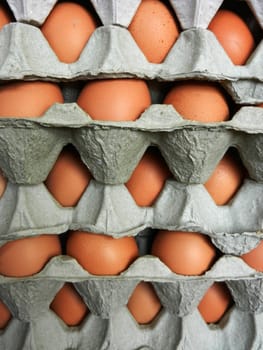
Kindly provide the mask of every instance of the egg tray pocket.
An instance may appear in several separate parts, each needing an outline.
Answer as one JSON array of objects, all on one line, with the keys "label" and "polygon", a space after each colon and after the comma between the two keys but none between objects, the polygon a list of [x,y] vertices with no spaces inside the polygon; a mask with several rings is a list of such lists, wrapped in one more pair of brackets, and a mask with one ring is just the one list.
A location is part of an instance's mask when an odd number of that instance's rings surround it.
[{"label": "egg tray pocket", "polygon": [[[122,308],[110,320],[104,320],[94,315],[90,314],[81,326],[67,328],[53,313],[48,312],[34,321],[27,323],[12,319],[5,331],[0,332],[0,347],[4,350],[34,350],[38,348],[45,350],[53,349],[60,350],[72,349],[85,350],[154,350],[165,349],[169,350],[180,349],[195,350],[197,345],[204,350],[210,350],[212,345],[214,350],[233,349],[238,345],[239,350],[258,350],[262,342],[262,336],[257,331],[262,322],[262,315],[244,313],[237,309],[231,310],[218,326],[210,326],[206,325],[197,311],[183,318],[176,317],[165,310],[163,310],[157,320],[148,326],[139,326],[133,319],[126,308]],[[131,329],[134,336],[129,336]]]},{"label": "egg tray pocket", "polygon": [[0,276],[0,297],[10,310],[14,317],[25,322],[31,322],[43,317],[56,294],[65,282],[72,282],[91,313],[105,319],[111,319],[127,304],[130,296],[138,283],[145,281],[152,283],[163,307],[177,317],[184,317],[193,313],[209,287],[216,281],[225,282],[231,293],[236,307],[241,311],[253,313],[262,313],[263,305],[262,292],[263,284],[262,273],[256,272],[238,257],[230,256],[222,256],[203,276],[182,276],[174,273],[157,258],[149,255],[137,259],[129,268],[118,276],[95,276],[82,269],[75,259],[65,256],[54,257],[41,272],[31,277],[15,278]]},{"label": "egg tray pocket", "polygon": [[10,181],[20,184],[39,184],[45,180],[63,147],[67,144],[71,143],[77,148],[83,161],[97,181],[108,184],[121,184],[127,181],[148,147],[154,145],[159,148],[175,179],[184,183],[204,183],[210,176],[218,163],[230,147],[236,147],[251,179],[263,182],[262,159],[262,151],[263,109],[259,107],[243,107],[233,116],[232,120],[226,122],[207,124],[182,119],[172,106],[166,105],[152,105],[134,122],[113,122],[93,121],[76,103],[54,104],[41,118],[0,118],[0,167]]},{"label": "egg tray pocket", "polygon": [[0,246],[9,240],[42,234],[58,234],[71,230],[81,230],[98,233],[102,233],[117,237],[123,237],[129,235],[137,236],[139,232],[146,228],[190,231],[194,231],[209,235],[217,247],[224,253],[240,255],[255,247],[262,238],[262,199],[263,185],[250,180],[246,180],[237,195],[229,205],[217,207],[203,185],[184,185],[169,179],[153,207],[138,207],[127,189],[125,185],[104,185],[92,180],[78,203],[76,207],[62,207],[52,196],[43,184],[32,186],[19,186],[9,183],[3,196],[0,201],[0,215],[1,219],[0,238]]},{"label": "egg tray pocket", "polygon": [[229,92],[237,102],[256,103],[262,99],[263,76],[261,66],[263,54],[263,42],[260,43],[252,55],[248,64],[244,66],[235,66],[231,61],[212,33],[206,29],[192,28],[182,32],[163,63],[159,64],[149,63],[126,28],[113,25],[98,27],[90,38],[77,61],[70,64],[60,62],[38,27],[22,23],[12,23],[5,26],[0,32],[1,53],[0,58],[0,80],[39,79],[61,81],[106,78],[136,77],[148,80],[174,81],[186,78],[216,80],[224,81]]}]

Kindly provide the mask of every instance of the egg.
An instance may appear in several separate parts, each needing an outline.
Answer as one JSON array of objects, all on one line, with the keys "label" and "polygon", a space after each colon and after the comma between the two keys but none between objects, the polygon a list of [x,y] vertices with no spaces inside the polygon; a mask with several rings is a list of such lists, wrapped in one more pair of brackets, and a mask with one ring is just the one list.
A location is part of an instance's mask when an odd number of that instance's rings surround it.
[{"label": "egg", "polygon": [[151,252],[151,254],[157,257],[175,273],[183,275],[201,275],[206,272],[210,268],[217,258],[217,251],[207,236],[203,234],[195,232],[190,232],[174,231],[160,230],[156,235],[153,241]]},{"label": "egg", "polygon": [[243,65],[247,60],[253,51],[255,46],[255,42],[252,34],[249,28],[242,18],[233,12],[228,10],[223,9],[219,10],[210,23],[208,29],[212,31],[232,61],[236,65]]},{"label": "egg", "polygon": [[67,243],[66,250],[68,255],[76,259],[81,266],[90,273],[96,275],[117,275],[126,270],[133,261],[138,257],[139,253],[135,239],[132,237],[126,237],[116,238],[102,234],[98,234],[90,232],[76,231],[71,231]]},{"label": "egg", "polygon": [[71,283],[65,283],[62,287],[58,292],[50,305],[50,309],[54,311],[68,326],[76,326],[80,325],[87,315],[88,313],[88,309],[86,305]]},{"label": "egg", "polygon": [[19,239],[6,243],[0,247],[0,275],[15,277],[30,276],[39,272],[51,258],[61,254],[61,248],[59,239],[57,235],[48,235],[44,234],[38,236],[28,237]]},{"label": "egg", "polygon": [[12,14],[9,9],[4,3],[0,3],[0,30],[7,24],[13,21],[13,18]]},{"label": "egg", "polygon": [[81,159],[79,154],[74,147],[69,145],[63,149],[51,170],[44,183],[49,191],[59,204],[65,207],[75,206],[78,202],[82,196],[86,189],[92,177],[88,169]]},{"label": "egg", "polygon": [[43,81],[20,81],[18,82],[13,82],[0,85],[0,117],[39,117],[43,115],[49,107],[50,108],[55,103],[64,103],[62,92],[57,84]]},{"label": "egg", "polygon": [[162,307],[158,297],[151,283],[142,281],[137,285],[129,299],[128,304],[127,302],[127,307],[134,318],[139,324],[148,324],[152,322],[159,313]]},{"label": "egg", "polygon": [[169,169],[161,155],[159,151],[153,147],[149,147],[133,172],[129,180],[125,184],[138,206],[151,206],[155,201],[157,199],[165,184],[165,181],[172,176]]},{"label": "egg", "polygon": [[164,99],[163,104],[171,104],[180,115],[185,119],[187,119],[206,123],[226,121],[230,118],[230,112],[226,95],[218,84],[212,82],[193,80],[186,81],[177,83],[173,86]]},{"label": "egg", "polygon": [[236,155],[230,152],[227,152],[218,164],[210,177],[204,185],[206,189],[217,205],[226,205],[234,196],[242,185],[245,175],[245,170],[242,165],[239,159]]},{"label": "egg", "polygon": [[168,53],[175,43],[178,37],[180,32],[175,15],[169,7],[161,1],[157,0],[142,0],[128,28],[128,29],[138,46],[146,57],[149,62],[154,63],[161,63],[166,57]]},{"label": "egg", "polygon": [[138,79],[131,79],[118,79],[96,80],[88,82],[82,90],[77,100],[77,104],[93,119],[97,120],[112,121],[133,121],[140,117],[141,113],[145,111],[145,109],[149,107],[151,103],[151,97],[149,89],[145,81]]},{"label": "egg", "polygon": [[57,56],[60,61],[66,63],[71,63],[77,61],[80,55],[87,43],[90,37],[97,27],[98,25],[97,21],[91,12],[81,5],[73,2],[62,2],[55,5],[55,6],[45,21],[41,28],[42,33]]},{"label": "egg", "polygon": [[206,292],[198,306],[199,311],[206,323],[216,323],[220,321],[223,316],[232,304],[233,302],[231,294],[225,283],[221,282],[214,282],[210,288]]},{"label": "egg", "polygon": [[247,264],[254,269],[260,272],[263,272],[263,240],[261,240],[257,246],[253,249],[246,253],[242,255],[241,256],[241,257],[246,263]]},{"label": "egg", "polygon": [[4,304],[2,300],[0,300],[0,330],[4,329],[7,325],[11,319],[12,316],[9,310],[5,304]]},{"label": "egg", "polygon": [[3,174],[1,170],[0,171],[0,198],[2,197],[6,189],[7,185],[7,180],[5,176]]}]

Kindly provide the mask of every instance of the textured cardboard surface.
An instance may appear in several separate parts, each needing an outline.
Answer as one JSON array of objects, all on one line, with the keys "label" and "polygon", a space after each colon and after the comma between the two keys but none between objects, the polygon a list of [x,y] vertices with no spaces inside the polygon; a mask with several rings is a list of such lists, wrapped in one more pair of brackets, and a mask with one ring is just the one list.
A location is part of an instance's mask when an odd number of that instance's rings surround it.
[{"label": "textured cardboard surface", "polygon": [[[0,151],[0,167],[8,179],[12,182],[24,184],[38,184],[44,181],[64,146],[70,142],[77,148],[83,161],[89,169],[96,180],[106,184],[121,184],[127,181],[149,145],[154,145],[158,147],[176,180],[185,183],[204,183],[209,177],[229,147],[234,146],[238,151],[251,179],[263,182],[262,159],[262,152],[263,108],[257,107],[243,107],[234,115],[230,121],[209,124],[196,122],[183,119],[172,106],[166,105],[152,104],[135,122],[113,122],[93,121],[76,103],[54,104],[41,118],[1,118]],[[17,161],[11,161],[15,157]]]}]

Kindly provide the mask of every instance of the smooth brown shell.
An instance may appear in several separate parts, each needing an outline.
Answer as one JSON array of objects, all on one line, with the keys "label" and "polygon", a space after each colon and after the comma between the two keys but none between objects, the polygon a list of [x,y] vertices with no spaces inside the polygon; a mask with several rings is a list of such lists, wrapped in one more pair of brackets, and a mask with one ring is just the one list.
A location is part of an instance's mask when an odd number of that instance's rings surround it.
[{"label": "smooth brown shell", "polygon": [[77,292],[74,287],[71,283],[65,283],[62,287],[58,292],[50,305],[50,309],[54,311],[68,326],[76,326],[80,324],[84,320],[88,313],[88,309],[81,297]]},{"label": "smooth brown shell", "polygon": [[216,249],[212,244],[209,238],[204,234],[193,232],[171,231],[161,230],[156,235],[153,242],[151,253],[152,255],[156,256],[174,272],[183,275],[201,275],[209,269],[215,261],[217,253]]},{"label": "smooth brown shell", "polygon": [[57,3],[40,29],[60,61],[66,63],[71,63],[77,61],[83,49],[86,45],[91,35],[95,30],[98,25],[94,17],[85,7],[73,2]]},{"label": "smooth brown shell", "polygon": [[90,273],[96,275],[117,275],[126,270],[129,266],[139,255],[138,248],[135,239],[132,237],[128,237],[116,238],[102,234],[98,234],[89,232],[77,231],[72,231],[69,236],[67,243],[67,254],[77,260],[80,265]]},{"label": "smooth brown shell", "polygon": [[150,92],[145,81],[138,79],[109,79],[107,80],[95,80],[87,83],[81,92],[78,98],[77,103],[84,111],[88,113],[91,118],[96,120],[123,121],[133,121],[140,117],[141,113],[145,111],[146,108],[150,106],[151,100]]},{"label": "smooth brown shell", "polygon": [[0,274],[7,276],[17,277],[30,276],[40,272],[49,260],[53,257],[61,254],[61,247],[59,239],[57,235],[46,235],[44,234],[39,236],[22,238],[7,243],[0,247]]}]

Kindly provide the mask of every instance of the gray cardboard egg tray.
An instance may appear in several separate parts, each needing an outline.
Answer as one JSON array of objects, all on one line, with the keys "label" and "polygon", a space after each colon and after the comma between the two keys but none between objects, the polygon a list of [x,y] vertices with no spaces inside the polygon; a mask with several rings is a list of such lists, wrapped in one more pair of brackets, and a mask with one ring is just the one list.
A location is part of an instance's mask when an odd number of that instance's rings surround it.
[{"label": "gray cardboard egg tray", "polygon": [[[226,349],[230,349],[237,341],[235,334],[230,334],[235,329],[242,334],[240,348],[246,350],[249,343],[250,348],[255,350],[262,341],[262,332],[257,332],[262,320],[260,290],[262,279],[240,259],[231,257],[220,259],[206,274],[205,280],[201,276],[189,278],[175,275],[156,258],[148,256],[140,258],[121,275],[114,277],[105,277],[91,276],[78,265],[75,260],[64,256],[53,258],[39,274],[26,279],[20,279],[0,277],[0,297],[10,309],[14,317],[5,330],[1,331],[0,344],[4,345],[3,349],[16,349],[15,344],[20,340],[20,349],[50,349],[51,344],[55,349],[84,349],[84,345],[89,349],[162,349],[164,345],[166,349],[193,349],[197,342],[204,343],[202,348],[205,348],[205,336],[213,341],[213,349],[219,349],[224,345]],[[68,328],[49,308],[50,302],[66,280],[73,283],[91,312],[79,327]],[[233,306],[218,324],[206,325],[196,307],[205,292],[214,280],[226,282],[238,307]],[[142,280],[152,282],[163,306],[161,311],[150,325],[138,325],[125,306],[135,286]],[[18,337],[11,337],[17,331]],[[220,278],[223,270],[224,279]],[[192,326],[199,334],[193,332]],[[125,341],[129,343],[125,347]],[[141,270],[145,272],[142,276]]]},{"label": "gray cardboard egg tray", "polygon": [[[229,314],[217,328],[208,327],[203,321],[197,311],[190,317],[180,318],[170,314],[164,310],[153,323],[150,329],[136,324],[125,307],[117,313],[115,317],[108,320],[102,320],[91,313],[80,327],[74,328],[69,332],[55,315],[47,312],[31,323],[23,323],[16,319],[12,320],[0,339],[0,345],[2,349],[22,350],[49,349],[63,350],[67,349],[88,350],[98,349],[103,350],[158,350],[163,349],[172,350],[176,349],[183,350],[193,350],[197,348],[210,350],[212,345],[213,350],[230,349],[235,349],[237,345],[239,350],[259,350],[262,343],[262,336],[259,331],[262,323],[262,314],[256,315],[242,312],[236,309],[231,310]],[[161,335],[161,334],[165,334],[165,343]],[[50,329],[48,333],[44,332],[46,328]]]},{"label": "gray cardboard egg tray", "polygon": [[[262,185],[255,182],[261,177],[260,161],[261,109],[249,106],[249,113],[242,110],[237,117],[226,123],[206,126],[182,120],[169,106],[151,106],[152,129],[147,122],[150,113],[134,123],[110,123],[106,125],[83,118],[74,104],[68,104],[61,108],[74,113],[74,123],[71,118],[53,120],[54,111],[62,106],[53,106],[44,118],[32,120],[1,120],[2,132],[10,135],[2,137],[1,148],[12,134],[19,145],[15,150],[15,154],[21,146],[19,138],[26,140],[22,157],[15,156],[25,182],[33,185],[17,185],[10,182],[0,204],[4,219],[3,223],[7,229],[1,232],[4,241],[30,235],[30,230],[42,229],[32,207],[27,206],[22,212],[14,200],[15,195],[19,203],[30,202],[33,194],[38,198],[42,197],[47,205],[55,210],[51,221],[54,226],[61,225],[54,233],[60,233],[69,228],[99,228],[98,223],[116,235],[122,235],[124,227],[130,235],[135,235],[135,230],[127,222],[119,229],[113,219],[112,226],[108,227],[105,218],[113,213],[111,209],[121,199],[129,203],[129,211],[140,214],[136,224],[139,229],[150,226],[172,229],[196,230],[202,229],[225,254],[202,276],[180,276],[173,273],[154,256],[140,256],[121,276],[109,277],[93,276],[82,269],[74,259],[64,256],[54,257],[40,273],[29,278],[11,278],[0,276],[0,296],[15,316],[6,328],[0,332],[0,348],[5,350],[66,349],[155,350],[164,349],[235,349],[259,349],[262,344],[262,274],[249,267],[237,256],[255,247],[261,238],[260,197]],[[41,144],[48,143],[56,149],[49,164],[51,168],[63,146],[72,140],[87,165],[86,149],[82,151],[84,139],[96,132],[112,134],[130,133],[132,142],[139,147],[134,151],[132,167],[120,161],[118,172],[124,165],[124,172],[115,184],[103,185],[110,177],[107,172],[102,182],[93,171],[94,179],[76,208],[61,208],[51,197],[42,184],[45,165],[40,170],[36,186],[24,166],[35,152],[28,149],[37,141]],[[224,80],[223,84],[233,95],[236,102],[257,104],[262,101],[262,71],[256,62],[260,62],[260,46],[246,67],[233,67],[211,35],[204,29],[223,1],[196,1],[184,11],[183,0],[171,1],[182,26],[187,32],[181,34],[182,45],[189,38],[203,42],[202,49],[206,47],[205,42],[214,42],[224,62],[229,62],[221,70],[212,64],[211,75],[201,53],[198,65],[193,64],[188,71],[185,66],[176,71],[158,70],[162,65],[164,69],[172,54],[160,65],[149,64],[132,43],[140,64],[138,76],[174,80],[184,77],[209,78],[213,80]],[[182,173],[190,185],[168,180],[162,194],[153,208],[137,208],[123,184],[149,145],[158,145],[172,170],[176,167],[168,161],[176,141],[166,141],[168,135],[173,140],[182,132],[181,138],[186,140],[185,133],[199,134],[204,128],[205,148],[218,137],[222,141],[214,160],[208,159],[205,170],[198,166],[198,177],[193,169],[190,178]],[[247,180],[230,206],[217,208],[202,186],[194,183],[202,183],[229,147],[237,145],[239,152],[252,180]],[[50,302],[65,281],[73,282],[91,312],[81,326],[68,328],[49,308]],[[107,6],[100,0],[94,0],[93,3],[105,26],[95,32],[93,37],[106,35],[107,41],[122,36],[131,43],[125,29],[140,1],[108,1]],[[152,282],[163,306],[162,311],[149,326],[141,326],[136,323],[125,306],[135,286],[142,280]],[[207,325],[196,308],[204,293],[214,281],[225,281],[232,294],[235,304],[218,324]],[[26,63],[25,71],[15,57],[12,66],[12,71],[4,72],[0,79],[34,79],[38,78],[60,80],[90,79],[101,74],[98,70],[93,74],[87,64],[78,71],[72,70],[75,64],[67,65],[57,62],[54,78],[50,74],[50,66],[45,75],[33,70],[31,64]],[[9,1],[8,2],[19,21],[36,24],[42,23],[56,1]],[[7,26],[0,35],[21,38],[24,30],[34,32],[41,42],[39,30],[26,24],[16,23]],[[180,221],[175,221],[172,213],[165,219],[159,209],[175,196],[180,198],[181,210]],[[119,70],[112,71],[113,60],[108,60],[101,76],[135,76],[134,66]],[[87,213],[88,193],[99,194],[98,205],[87,221],[83,214]],[[0,158],[6,160],[1,165],[11,181],[17,182],[12,170],[11,159],[1,154]],[[252,0],[248,2],[262,26],[262,3]],[[200,196],[209,215],[209,222],[205,220],[205,212],[201,213],[195,198],[196,193]],[[246,204],[241,197],[252,202],[252,218],[244,217]],[[85,133],[78,142],[72,135],[80,131]],[[17,57],[15,51],[19,49],[16,41],[17,48],[11,51],[11,56]],[[184,165],[188,163],[185,156],[179,158]],[[251,114],[256,115],[255,124],[251,122]],[[48,47],[44,46],[50,56],[54,57]],[[165,131],[161,139],[161,123]],[[49,220],[47,207],[43,211]],[[219,217],[224,217],[224,223],[219,223]],[[240,226],[231,219],[234,215]],[[64,140],[56,147],[56,140]],[[217,222],[212,222],[213,216],[217,216]],[[23,136],[17,132],[24,128]],[[200,137],[193,138],[191,142],[196,142]],[[163,116],[160,123],[158,112]],[[175,213],[179,215],[180,209],[176,208]],[[41,161],[35,169],[41,168]],[[252,160],[255,150],[259,150]]]},{"label": "gray cardboard egg tray", "polygon": [[[237,148],[243,163],[247,170],[251,179],[263,183],[262,155],[263,107],[242,107],[229,121],[209,124],[191,121],[183,119],[171,105],[152,104],[136,121],[126,122],[93,121],[76,103],[54,104],[41,118],[1,118],[0,129],[0,168],[10,181],[20,184],[38,184],[44,181],[64,146],[71,143],[76,147],[83,161],[89,169],[95,180],[102,183],[115,185],[125,183],[149,146],[153,145],[159,148],[175,179],[184,183],[204,183],[210,176],[218,163],[230,147]],[[18,160],[13,162],[14,157]]]},{"label": "gray cardboard egg tray", "polygon": [[263,186],[253,181],[246,179],[243,185],[232,201],[226,206],[216,206],[214,202],[202,184],[196,185],[184,185],[169,179],[154,205],[150,207],[138,207],[125,185],[104,185],[92,180],[76,207],[62,207],[52,196],[43,184],[32,186],[19,186],[9,183],[0,203],[0,214],[2,218],[0,233],[0,245],[13,239],[42,234],[58,234],[71,230],[81,230],[109,235],[118,238],[126,236],[137,236],[139,232],[147,228],[199,232],[210,236],[216,246],[226,254],[240,255],[254,248],[262,238],[262,205]]},{"label": "gray cardboard egg tray", "polygon": [[[154,79],[175,81],[179,79],[192,78],[221,80],[237,102],[257,104],[262,99],[263,79],[261,65],[263,53],[262,40],[249,59],[245,66],[234,66],[213,34],[206,29],[210,21],[223,1],[214,1],[212,5],[210,1],[194,1],[188,9],[181,0],[170,1],[183,29],[178,39],[162,64],[149,63],[128,31],[127,28],[141,1],[109,1],[107,5],[101,0],[92,0],[93,5],[103,24],[95,30],[82,52],[78,61],[70,64],[61,63],[46,41],[39,28],[57,1],[24,2],[10,0],[9,4],[14,14],[19,22],[6,25],[0,33],[1,50],[0,59],[0,79],[4,80],[17,79],[31,79],[35,77],[51,80],[69,80],[90,79],[106,77],[130,77],[135,76],[147,79]],[[257,14],[262,12],[262,4],[255,0],[248,2],[258,22],[262,27],[262,21],[257,18]],[[48,57],[44,62],[41,57]]]}]

